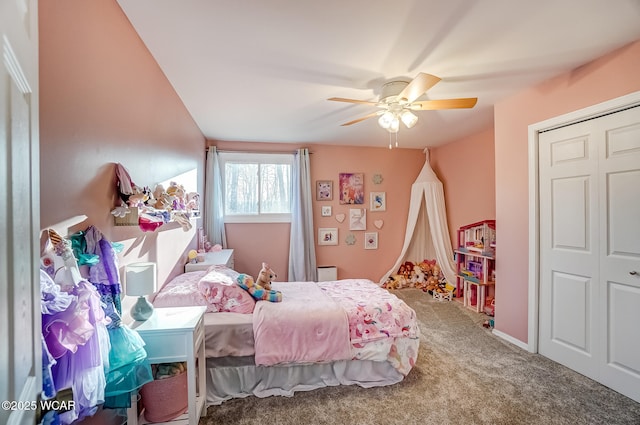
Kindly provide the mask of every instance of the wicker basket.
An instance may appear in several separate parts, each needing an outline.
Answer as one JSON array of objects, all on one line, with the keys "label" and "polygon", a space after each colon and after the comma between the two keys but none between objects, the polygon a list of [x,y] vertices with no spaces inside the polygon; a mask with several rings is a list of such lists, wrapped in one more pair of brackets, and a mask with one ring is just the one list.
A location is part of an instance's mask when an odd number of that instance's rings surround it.
[{"label": "wicker basket", "polygon": [[145,419],[150,422],[164,422],[172,420],[179,416],[187,410],[188,404],[187,375],[185,372],[171,377],[152,381],[146,384],[140,390]]},{"label": "wicker basket", "polygon": [[130,212],[123,217],[114,216],[114,226],[137,226],[139,223],[139,214],[138,208],[129,208]]}]

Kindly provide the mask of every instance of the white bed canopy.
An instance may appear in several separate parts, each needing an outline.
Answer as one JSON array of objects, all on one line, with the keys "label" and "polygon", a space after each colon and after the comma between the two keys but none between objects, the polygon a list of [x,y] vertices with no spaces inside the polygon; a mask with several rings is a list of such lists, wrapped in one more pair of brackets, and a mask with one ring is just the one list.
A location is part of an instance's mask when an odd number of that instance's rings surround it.
[{"label": "white bed canopy", "polygon": [[381,279],[380,284],[384,284],[390,275],[397,273],[399,266],[407,261],[419,263],[426,259],[430,260],[435,259],[440,267],[447,281],[455,287],[456,279],[455,266],[447,221],[443,186],[429,164],[429,151],[425,148],[426,160],[424,166],[412,186],[410,203],[404,243],[400,254],[394,265]]}]

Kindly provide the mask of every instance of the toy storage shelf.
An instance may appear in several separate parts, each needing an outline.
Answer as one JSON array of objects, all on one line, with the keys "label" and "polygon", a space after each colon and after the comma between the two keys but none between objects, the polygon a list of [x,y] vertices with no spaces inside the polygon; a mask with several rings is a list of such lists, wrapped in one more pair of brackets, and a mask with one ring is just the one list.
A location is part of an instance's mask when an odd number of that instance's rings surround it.
[{"label": "toy storage shelf", "polygon": [[496,244],[495,220],[486,220],[461,227],[458,231],[458,248],[454,250],[456,265],[457,279],[455,293],[457,299],[462,301],[464,306],[479,312],[485,311],[485,304],[491,292],[496,293],[493,289],[495,285],[495,250]]},{"label": "toy storage shelf", "polygon": [[[114,216],[114,226],[139,226],[139,208],[129,208],[130,212],[123,217]],[[189,216],[189,220],[193,221],[200,218],[200,210],[192,210],[188,212]],[[184,212],[183,210],[178,212]],[[174,222],[173,220],[169,222]]]}]

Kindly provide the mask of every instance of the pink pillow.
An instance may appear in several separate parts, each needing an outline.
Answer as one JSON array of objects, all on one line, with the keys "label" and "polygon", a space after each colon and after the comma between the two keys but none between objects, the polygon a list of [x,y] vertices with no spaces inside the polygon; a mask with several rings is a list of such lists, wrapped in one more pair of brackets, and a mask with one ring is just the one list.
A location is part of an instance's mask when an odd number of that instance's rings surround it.
[{"label": "pink pillow", "polygon": [[207,273],[204,271],[194,271],[178,275],[173,279],[164,285],[162,289],[157,293],[153,301],[154,307],[172,307],[195,306],[207,306],[207,312],[214,312],[219,311],[214,306],[210,306],[198,288],[198,282]]},{"label": "pink pillow", "polygon": [[252,313],[255,305],[255,301],[248,292],[238,286],[236,280],[239,273],[224,266],[215,265],[209,268],[206,274],[200,280],[198,284],[198,289],[207,301],[209,305],[213,305],[218,311],[248,314]]}]

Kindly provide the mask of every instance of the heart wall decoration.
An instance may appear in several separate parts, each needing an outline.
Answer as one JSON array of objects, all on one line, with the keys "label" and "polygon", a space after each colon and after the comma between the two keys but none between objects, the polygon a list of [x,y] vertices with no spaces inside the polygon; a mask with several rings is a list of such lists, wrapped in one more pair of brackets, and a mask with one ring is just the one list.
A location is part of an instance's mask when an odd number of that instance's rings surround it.
[{"label": "heart wall decoration", "polygon": [[340,223],[341,223],[345,220],[346,216],[344,213],[340,213],[335,215],[335,219]]},{"label": "heart wall decoration", "polygon": [[383,220],[379,219],[373,222],[374,226],[378,229],[380,229],[382,228],[384,223]]}]

